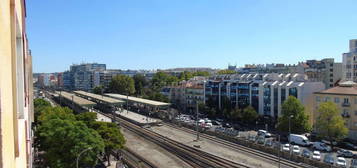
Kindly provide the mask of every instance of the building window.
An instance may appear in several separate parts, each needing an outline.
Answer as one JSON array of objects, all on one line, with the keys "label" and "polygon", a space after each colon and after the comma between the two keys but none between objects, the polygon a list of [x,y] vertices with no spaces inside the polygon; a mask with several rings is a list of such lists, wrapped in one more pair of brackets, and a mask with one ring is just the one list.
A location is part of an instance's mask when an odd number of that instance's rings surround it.
[{"label": "building window", "polygon": [[324,101],[326,102],[331,101],[330,98],[331,97],[325,97]]},{"label": "building window", "polygon": [[333,82],[333,79],[330,79],[330,82]]},{"label": "building window", "polygon": [[318,102],[322,101],[321,100],[320,96],[316,96],[316,101]]},{"label": "building window", "polygon": [[344,104],[348,104],[349,103],[349,99],[348,98],[344,98]]},{"label": "building window", "polygon": [[333,87],[333,84],[328,85],[331,87]]},{"label": "building window", "polygon": [[355,104],[357,104],[357,98],[355,98],[354,101]]},{"label": "building window", "polygon": [[354,114],[357,116],[357,112],[356,110]]},{"label": "building window", "polygon": [[335,97],[334,101],[335,103],[339,103],[340,101],[338,97]]}]

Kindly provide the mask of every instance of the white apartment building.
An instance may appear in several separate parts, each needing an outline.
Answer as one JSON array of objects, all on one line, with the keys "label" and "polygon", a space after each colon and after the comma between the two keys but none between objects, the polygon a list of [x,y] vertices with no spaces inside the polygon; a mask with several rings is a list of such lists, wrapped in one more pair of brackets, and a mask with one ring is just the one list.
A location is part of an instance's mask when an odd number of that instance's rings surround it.
[{"label": "white apartment building", "polygon": [[349,52],[347,53],[343,53],[343,65],[342,69],[343,77],[343,81],[352,81],[357,82],[357,39],[353,39],[349,41]]}]

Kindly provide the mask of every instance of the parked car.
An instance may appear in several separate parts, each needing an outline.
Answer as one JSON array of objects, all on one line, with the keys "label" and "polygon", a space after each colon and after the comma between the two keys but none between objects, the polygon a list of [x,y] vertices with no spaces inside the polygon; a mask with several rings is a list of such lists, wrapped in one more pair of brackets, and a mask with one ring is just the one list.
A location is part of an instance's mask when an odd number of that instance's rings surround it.
[{"label": "parked car", "polygon": [[295,144],[303,146],[310,146],[311,144],[311,143],[306,136],[303,135],[291,134],[288,137],[288,139],[291,144]]},{"label": "parked car", "polygon": [[227,128],[232,128],[232,127],[229,123],[225,123],[221,125],[224,127]]},{"label": "parked car", "polygon": [[329,154],[325,156],[324,161],[326,163],[333,165],[335,161],[333,155]]},{"label": "parked car", "polygon": [[321,153],[318,151],[314,151],[312,157],[312,159],[320,161],[321,159]]},{"label": "parked car", "polygon": [[338,157],[336,163],[337,166],[340,167],[347,167],[346,159],[342,157]]},{"label": "parked car", "polygon": [[290,150],[290,144],[284,144],[282,150],[286,152],[289,152]]},{"label": "parked car", "polygon": [[263,136],[258,136],[257,142],[260,144],[264,144],[265,142],[265,137]]},{"label": "parked car", "polygon": [[340,147],[346,149],[352,150],[356,150],[357,152],[357,146],[351,143],[347,142],[342,142],[337,145]]},{"label": "parked car", "polygon": [[273,140],[271,139],[267,139],[265,143],[266,146],[273,146]]},{"label": "parked car", "polygon": [[293,153],[297,155],[301,154],[300,153],[300,147],[296,145],[294,145],[293,148]]},{"label": "parked car", "polygon": [[268,132],[265,130],[258,130],[258,136],[265,136],[267,138],[271,137],[272,135]]},{"label": "parked car", "polygon": [[337,156],[339,157],[352,158],[354,155],[352,152],[344,149],[341,149],[337,151]]},{"label": "parked car", "polygon": [[313,145],[313,149],[322,151],[329,152],[331,151],[331,147],[322,142],[314,142]]},{"label": "parked car", "polygon": [[221,123],[215,120],[212,120],[212,124],[216,126],[221,125]]},{"label": "parked car", "polygon": [[351,162],[350,168],[357,168],[357,160],[356,159],[352,159]]},{"label": "parked car", "polygon": [[311,153],[308,149],[304,149],[302,152],[302,156],[306,158],[310,158],[311,157]]}]

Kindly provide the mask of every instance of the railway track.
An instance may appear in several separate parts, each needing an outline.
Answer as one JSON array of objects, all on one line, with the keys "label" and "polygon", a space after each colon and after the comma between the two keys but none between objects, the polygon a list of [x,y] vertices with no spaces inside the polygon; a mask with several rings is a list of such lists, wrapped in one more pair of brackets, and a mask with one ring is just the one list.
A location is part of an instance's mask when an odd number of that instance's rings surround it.
[{"label": "railway track", "polygon": [[[149,130],[143,128],[120,118],[116,118],[120,123],[122,127],[141,136],[142,137],[154,143],[180,158],[181,159],[194,168],[249,168],[251,167],[242,163],[237,163],[211,154],[183,144],[171,139]],[[100,113],[107,116],[113,118],[111,114]]]},{"label": "railway track", "polygon": [[213,168],[217,167],[222,168],[224,167],[229,168],[248,168],[249,166],[240,163],[236,163],[226,159],[220,158],[211,154],[201,151],[178,142],[153,132],[149,130],[144,129],[138,126],[128,122],[124,120],[119,119],[123,127],[151,141],[172,153],[178,156],[189,164],[193,167],[201,168]]},{"label": "railway track", "polygon": [[142,167],[140,168],[158,168],[158,167],[143,157],[139,155],[135,152],[127,148],[123,150],[122,149],[121,153],[123,157],[122,161],[123,160],[130,168]]},{"label": "railway track", "polygon": [[[279,162],[279,158],[277,156],[260,151],[235,143],[228,141],[209,135],[202,133],[199,135],[204,138],[223,145],[240,152],[242,151],[249,154],[274,162],[278,163]],[[288,167],[295,168],[307,168],[312,166],[304,165],[300,164],[292,161],[281,158],[280,160],[280,164]],[[165,123],[166,126],[173,128],[192,134],[196,134],[197,133],[193,130],[185,127],[180,127],[176,125],[169,123]]]}]

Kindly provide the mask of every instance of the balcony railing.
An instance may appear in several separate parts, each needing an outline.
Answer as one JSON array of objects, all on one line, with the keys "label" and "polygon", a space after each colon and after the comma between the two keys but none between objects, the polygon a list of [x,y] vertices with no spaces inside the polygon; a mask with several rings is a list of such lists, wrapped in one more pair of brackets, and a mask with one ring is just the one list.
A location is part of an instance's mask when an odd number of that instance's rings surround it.
[{"label": "balcony railing", "polygon": [[349,118],[350,117],[349,113],[342,113],[341,116],[345,118]]},{"label": "balcony railing", "polygon": [[350,107],[350,103],[348,102],[343,102],[342,105],[344,107]]}]

